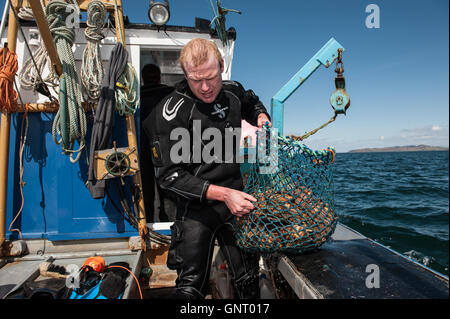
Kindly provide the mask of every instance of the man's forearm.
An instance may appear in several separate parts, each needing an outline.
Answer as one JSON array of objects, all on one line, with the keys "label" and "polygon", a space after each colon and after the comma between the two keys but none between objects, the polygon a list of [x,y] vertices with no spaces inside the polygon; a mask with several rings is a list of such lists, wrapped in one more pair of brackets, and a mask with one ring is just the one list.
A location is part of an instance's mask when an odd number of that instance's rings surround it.
[{"label": "man's forearm", "polygon": [[229,192],[229,188],[224,187],[211,184],[208,188],[206,194],[206,199],[211,200],[225,201],[225,195],[228,190]]}]

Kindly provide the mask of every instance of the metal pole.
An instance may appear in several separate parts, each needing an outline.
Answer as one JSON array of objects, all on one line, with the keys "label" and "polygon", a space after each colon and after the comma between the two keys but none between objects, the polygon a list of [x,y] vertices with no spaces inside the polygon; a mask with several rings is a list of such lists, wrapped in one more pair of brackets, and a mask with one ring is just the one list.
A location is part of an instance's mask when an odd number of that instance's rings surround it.
[{"label": "metal pole", "polygon": [[0,28],[0,38],[2,38],[4,29],[5,27],[6,21],[6,17],[9,10],[9,3],[10,2],[6,1],[2,17]]},{"label": "metal pole", "polygon": [[[5,110],[1,114],[0,146],[0,249],[2,246],[6,239],[6,215],[7,197],[8,175],[9,147],[10,134],[11,114]],[[18,10],[18,0],[12,0],[12,7],[10,8],[8,24],[8,49],[13,52],[16,52],[16,47],[18,31],[18,25],[12,10]]]}]

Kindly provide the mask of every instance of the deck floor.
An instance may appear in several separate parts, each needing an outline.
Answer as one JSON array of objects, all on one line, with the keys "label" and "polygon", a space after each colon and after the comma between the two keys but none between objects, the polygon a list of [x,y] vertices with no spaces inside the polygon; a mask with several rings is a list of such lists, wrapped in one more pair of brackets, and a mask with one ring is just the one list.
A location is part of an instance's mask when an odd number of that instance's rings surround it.
[{"label": "deck floor", "polygon": [[406,299],[439,298],[449,298],[449,292],[448,281],[429,270],[379,245],[368,239],[355,238],[350,240],[332,240],[324,245],[317,251],[301,255],[291,256],[287,255],[280,261],[292,270],[291,274],[302,280],[304,284],[310,288],[316,298],[337,298],[341,299],[366,298],[373,299],[402,298]]}]

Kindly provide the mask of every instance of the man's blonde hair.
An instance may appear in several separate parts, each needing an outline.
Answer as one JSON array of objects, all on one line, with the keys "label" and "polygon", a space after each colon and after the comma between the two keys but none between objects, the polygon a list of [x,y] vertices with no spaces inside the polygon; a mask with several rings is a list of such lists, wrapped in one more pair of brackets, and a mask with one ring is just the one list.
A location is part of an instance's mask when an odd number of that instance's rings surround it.
[{"label": "man's blonde hair", "polygon": [[216,44],[212,41],[205,39],[199,38],[195,38],[186,44],[181,51],[179,59],[179,62],[184,72],[185,70],[184,66],[187,61],[195,67],[199,66],[207,61],[211,54],[216,58],[220,66],[223,66],[224,61],[222,56]]}]

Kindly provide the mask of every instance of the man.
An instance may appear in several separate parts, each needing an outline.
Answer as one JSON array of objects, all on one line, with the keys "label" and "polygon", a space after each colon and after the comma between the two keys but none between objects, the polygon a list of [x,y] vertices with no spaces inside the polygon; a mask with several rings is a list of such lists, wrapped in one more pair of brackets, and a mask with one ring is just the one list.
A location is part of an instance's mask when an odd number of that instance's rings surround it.
[{"label": "man", "polygon": [[[228,158],[223,157],[215,161],[206,161],[203,155],[198,161],[199,154],[204,155],[206,140],[199,141],[206,129],[214,128],[221,133],[221,137],[225,139],[226,133],[240,128],[242,118],[259,127],[270,120],[267,111],[252,90],[246,91],[238,82],[222,81],[221,75],[224,70],[224,61],[215,43],[204,39],[193,39],[182,49],[179,61],[186,79],[179,83],[174,92],[162,100],[153,114],[144,124],[144,129],[148,131],[151,137],[151,146],[157,181],[162,188],[178,194],[177,219],[171,228],[172,238],[167,261],[168,267],[178,271],[176,298],[204,298],[208,285],[214,239],[217,238],[232,275],[238,298],[259,298],[258,278],[258,255],[244,253],[236,246],[232,223],[233,217],[251,213],[255,198],[242,191],[242,178],[236,152],[232,154],[234,161],[230,163]],[[189,133],[187,144],[191,151],[184,161],[175,160],[180,139],[174,141],[172,134],[181,128],[186,129]],[[241,136],[237,136],[238,144]]]},{"label": "man", "polygon": [[[143,85],[140,91],[140,101],[141,145],[141,172],[143,187],[145,209],[147,213],[147,222],[164,221],[174,221],[176,212],[176,204],[173,198],[169,195],[161,191],[159,187],[155,184],[154,171],[154,167],[152,163],[148,137],[144,134],[142,126],[145,120],[155,108],[158,103],[166,96],[171,93],[174,89],[173,87],[161,84],[161,72],[159,67],[154,64],[148,64],[143,67],[142,74]],[[149,215],[148,212],[159,212],[159,214]]]}]

